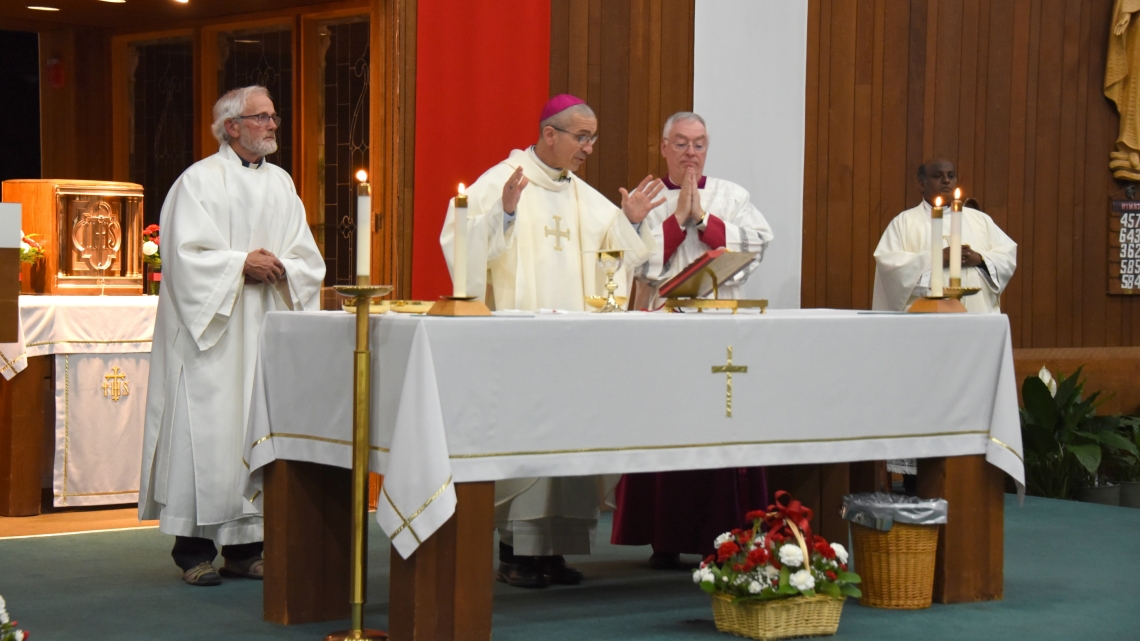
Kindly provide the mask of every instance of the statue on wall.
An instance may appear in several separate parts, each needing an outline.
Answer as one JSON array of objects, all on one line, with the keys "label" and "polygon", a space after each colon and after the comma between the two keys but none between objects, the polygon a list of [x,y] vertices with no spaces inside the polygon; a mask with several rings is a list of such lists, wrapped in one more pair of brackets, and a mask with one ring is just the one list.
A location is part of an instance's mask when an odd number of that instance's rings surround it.
[{"label": "statue on wall", "polygon": [[1116,142],[1116,149],[1110,153],[1110,166],[1116,179],[1140,182],[1140,30],[1140,25],[1133,22],[1133,14],[1140,12],[1140,0],[1115,0],[1105,73],[1104,94],[1115,103],[1120,115],[1119,133]]}]

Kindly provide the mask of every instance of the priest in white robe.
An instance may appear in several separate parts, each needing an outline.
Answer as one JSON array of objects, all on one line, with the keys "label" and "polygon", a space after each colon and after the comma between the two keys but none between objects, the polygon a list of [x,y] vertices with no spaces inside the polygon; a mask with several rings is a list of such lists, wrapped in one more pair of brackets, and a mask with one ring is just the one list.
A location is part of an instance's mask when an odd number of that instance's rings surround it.
[{"label": "priest in white robe", "polygon": [[[943,283],[949,283],[949,205],[958,182],[954,164],[944,159],[933,159],[918,169],[918,181],[923,193],[923,202],[898,215],[887,227],[874,253],[876,265],[872,310],[906,311],[915,300],[929,293],[931,270],[930,244],[932,203],[939,195],[947,207],[943,226],[943,264],[937,267],[944,270]],[[990,216],[973,208],[964,207],[962,213],[962,287],[980,287],[979,293],[961,298],[968,312],[981,313],[1000,313],[1000,298],[1015,272],[1017,244],[998,227]]]},{"label": "priest in white robe", "polygon": [[214,108],[213,132],[220,142],[219,152],[190,166],[173,185],[161,210],[163,281],[156,320],[147,400],[139,510],[140,519],[159,519],[159,531],[176,536],[172,557],[183,571],[183,580],[190,585],[217,585],[221,578],[213,566],[217,544],[222,545],[222,575],[259,579],[263,577],[263,518],[242,493],[248,471],[242,453],[260,331],[265,314],[274,310],[317,310],[325,268],[289,174],[264,159],[276,150],[275,132],[279,121],[266,88],[256,86],[233,90],[219,99]]},{"label": "priest in white robe", "polygon": [[[592,151],[597,137],[597,118],[582,100],[565,94],[552,98],[541,112],[538,142],[526,150],[513,150],[508,158],[485,172],[468,190],[466,292],[483,300],[490,277],[490,304],[496,309],[586,311],[585,297],[602,294],[605,277],[588,251],[603,249],[624,249],[624,265],[616,277],[619,295],[628,291],[629,271],[641,264],[654,250],[653,238],[643,221],[663,186],[649,176],[631,193],[622,188],[622,205],[616,206],[573,173]],[[562,555],[591,553],[599,511],[600,477],[520,478],[496,483],[496,522],[500,537],[499,580],[515,587],[543,588],[551,583],[577,584],[583,575],[566,565]],[[455,202],[451,201],[440,240],[454,281],[455,277]]]},{"label": "priest in white robe", "polygon": [[756,259],[719,289],[718,297],[728,299],[740,297],[742,286],[761,264],[765,248],[774,237],[771,227],[751,200],[748,191],[735,183],[704,175],[704,167],[708,152],[709,137],[704,119],[693,112],[678,112],[665,122],[660,152],[667,162],[669,174],[663,181],[666,188],[663,204],[653,209],[646,218],[657,248],[636,272],[639,285],[635,308],[654,309],[659,305],[658,288],[709,250],[723,248],[733,251],[759,253]]}]

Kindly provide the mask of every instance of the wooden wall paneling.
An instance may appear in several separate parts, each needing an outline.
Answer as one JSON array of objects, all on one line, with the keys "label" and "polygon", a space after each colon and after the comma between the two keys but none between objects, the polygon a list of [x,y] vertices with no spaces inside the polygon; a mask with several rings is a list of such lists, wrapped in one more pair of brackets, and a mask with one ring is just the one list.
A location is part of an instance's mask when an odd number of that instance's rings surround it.
[{"label": "wooden wall paneling", "polygon": [[875,11],[875,0],[859,0],[856,8],[855,37],[854,110],[852,170],[852,214],[851,243],[853,248],[847,268],[851,276],[851,307],[869,307],[871,298],[870,285],[872,278],[867,258],[870,254],[868,220],[870,216],[872,145],[874,39],[876,26]]},{"label": "wooden wall paneling", "polygon": [[1073,310],[1069,346],[1078,347],[1083,345],[1083,315],[1082,311],[1083,295],[1083,221],[1090,213],[1085,206],[1084,194],[1088,186],[1086,155],[1085,151],[1088,138],[1087,116],[1090,112],[1087,105],[1090,95],[1096,96],[1099,92],[1090,90],[1089,84],[1088,51],[1091,33],[1091,12],[1089,3],[1082,3],[1080,15],[1080,37],[1078,45],[1077,77],[1076,123],[1073,176],[1075,181],[1073,199],[1074,215],[1070,227],[1062,232],[1070,236],[1071,260],[1071,271],[1068,286],[1073,288],[1071,303]]},{"label": "wooden wall paneling", "polygon": [[[1043,3],[1038,24],[1039,31],[1037,88],[1036,129],[1033,138],[1036,151],[1031,190],[1034,196],[1033,218],[1035,222],[1048,220],[1055,223],[1058,215],[1058,162],[1060,150],[1058,136],[1062,123],[1060,119],[1062,47],[1057,46],[1063,39],[1064,26],[1061,3]],[[1034,339],[1039,338],[1049,344],[1056,344],[1056,316],[1064,310],[1057,309],[1056,286],[1057,224],[1035,224],[1032,248],[1035,263],[1042,265],[1042,269],[1031,271],[1033,296],[1032,318]]]},{"label": "wooden wall paneling", "polygon": [[[648,18],[648,5],[652,0],[629,0],[630,18],[628,23],[629,33],[628,37],[629,47],[628,61],[629,67],[628,91],[626,105],[626,130],[628,134],[625,141],[626,169],[621,183],[613,189],[624,186],[628,189],[636,185],[640,178],[649,173],[649,164],[645,149],[646,136],[648,127],[649,59],[648,45],[650,31],[661,29],[660,22],[654,24]],[[620,191],[612,197],[620,204]]]},{"label": "wooden wall paneling", "polygon": [[570,52],[570,0],[551,0],[551,26],[549,76],[550,95],[556,95],[569,92]]},{"label": "wooden wall paneling", "polygon": [[823,42],[820,33],[821,0],[809,0],[807,34],[809,45],[806,52],[805,123],[805,156],[804,160],[802,232],[803,236],[801,284],[801,302],[806,307],[814,307],[815,299],[814,285],[820,281],[816,274],[816,249],[817,217],[820,206],[817,182],[819,159],[817,151],[818,145],[817,139],[818,131],[815,125],[819,120],[820,106],[819,96],[821,84],[819,78],[821,65],[820,52]]},{"label": "wooden wall paneling", "polygon": [[911,0],[908,30],[908,56],[907,75],[904,87],[907,93],[906,111],[906,150],[905,163],[906,171],[910,174],[906,183],[906,203],[917,203],[921,197],[915,178],[915,169],[925,158],[923,125],[925,118],[926,69],[927,63],[926,39],[928,5],[924,0]]},{"label": "wooden wall paneling", "polygon": [[935,154],[935,143],[936,129],[934,125],[937,115],[938,61],[938,53],[941,43],[939,29],[939,0],[928,0],[925,20],[920,23],[923,30],[919,34],[924,52],[924,66],[912,68],[912,73],[921,69],[923,74],[922,97],[922,148],[921,159],[929,158]]},{"label": "wooden wall paneling", "polygon": [[128,82],[129,70],[128,40],[121,36],[116,36],[111,39],[110,64],[112,106],[111,111],[111,180],[127,182],[130,176],[130,111]]},{"label": "wooden wall paneling", "polygon": [[827,238],[829,230],[827,217],[831,186],[828,180],[829,154],[831,77],[832,55],[831,39],[832,29],[832,3],[826,2],[822,4],[819,20],[820,45],[819,87],[820,91],[816,125],[816,161],[817,165],[816,186],[815,242],[817,247],[815,254],[815,267],[816,279],[812,299],[814,306],[825,306],[827,299]]},{"label": "wooden wall paneling", "polygon": [[844,308],[851,306],[851,235],[853,212],[854,118],[855,63],[857,30],[848,27],[857,23],[856,5],[852,3],[837,3],[832,10],[832,70],[831,85],[836,91],[830,100],[828,154],[827,172],[829,188],[827,201],[827,283],[826,296],[829,303]]},{"label": "wooden wall paneling", "polygon": [[908,105],[909,93],[899,88],[906,86],[910,74],[909,38],[911,18],[910,4],[903,3],[884,6],[881,87],[877,90],[883,97],[882,124],[878,126],[882,132],[880,170],[877,180],[882,185],[877,224],[872,230],[871,241],[876,245],[888,224],[897,214],[913,205],[914,201],[907,199],[908,189],[915,181],[907,162],[909,128],[908,123]]},{"label": "wooden wall paneling", "polygon": [[1076,205],[1075,193],[1081,184],[1075,172],[1077,157],[1076,143],[1081,124],[1076,118],[1078,101],[1087,95],[1079,85],[1082,4],[1073,2],[1064,6],[1062,63],[1060,67],[1060,122],[1057,179],[1058,190],[1057,203],[1057,224],[1054,229],[1056,240],[1056,269],[1053,275],[1054,290],[1056,294],[1055,345],[1062,347],[1072,346],[1072,329],[1074,317],[1078,315],[1073,303],[1076,290],[1073,278],[1073,256],[1075,243],[1072,231]]},{"label": "wooden wall paneling", "polygon": [[294,164],[294,177],[306,214],[308,223],[324,256],[324,230],[319,228],[324,222],[321,214],[319,166],[320,160],[320,151],[318,142],[323,135],[320,114],[320,99],[324,90],[320,82],[321,51],[319,29],[319,19],[311,16],[305,16],[300,19],[296,31],[298,59],[296,64],[298,79],[294,86],[308,89],[299,93],[294,101],[294,111],[298,134],[294,148],[297,158]]},{"label": "wooden wall paneling", "polygon": [[[112,174],[112,132],[107,123],[111,116],[110,43],[106,32],[99,30],[66,30],[40,32],[40,74],[44,81],[40,83],[41,139],[41,178],[108,180]],[[48,71],[50,61],[57,61],[62,72],[62,86],[55,86]]]},{"label": "wooden wall paneling", "polygon": [[[75,74],[74,31],[68,30],[40,32],[40,77],[45,80],[40,83],[41,143],[41,178],[77,178],[75,156],[71,151],[76,141],[75,116]],[[63,70],[63,86],[56,86],[50,79],[49,65],[59,60]]]}]

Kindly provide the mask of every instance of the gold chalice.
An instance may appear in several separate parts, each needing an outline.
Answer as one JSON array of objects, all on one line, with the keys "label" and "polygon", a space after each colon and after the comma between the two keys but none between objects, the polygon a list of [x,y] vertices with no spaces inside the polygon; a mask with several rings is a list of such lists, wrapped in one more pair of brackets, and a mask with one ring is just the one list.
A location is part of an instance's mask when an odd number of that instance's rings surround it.
[{"label": "gold chalice", "polygon": [[599,313],[623,312],[626,310],[622,307],[629,299],[625,297],[615,297],[614,293],[618,287],[613,276],[622,267],[624,250],[618,249],[608,249],[604,250],[588,251],[583,253],[596,254],[598,266],[606,272],[606,282],[604,286],[606,293],[605,297],[587,297],[587,303],[593,307],[599,307],[589,300],[595,298],[601,298],[604,302],[600,307]]}]

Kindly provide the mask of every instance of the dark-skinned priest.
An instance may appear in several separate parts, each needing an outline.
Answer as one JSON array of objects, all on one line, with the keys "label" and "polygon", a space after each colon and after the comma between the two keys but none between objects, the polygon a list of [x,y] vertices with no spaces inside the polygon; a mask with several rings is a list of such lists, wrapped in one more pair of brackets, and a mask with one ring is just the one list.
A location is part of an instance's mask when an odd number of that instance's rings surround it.
[{"label": "dark-skinned priest", "polygon": [[241,460],[262,322],[268,311],[317,309],[325,268],[290,175],[265,159],[277,150],[276,131],[280,121],[266,88],[253,86],[227,92],[214,104],[212,132],[221,144],[218,152],[190,166],[173,184],[161,209],[163,280],[155,324],[147,398],[139,509],[140,519],[158,519],[160,532],[176,536],[172,555],[186,583],[198,586],[218,585],[222,580],[213,565],[217,545],[222,545],[222,576],[262,579],[263,518],[242,495],[249,470]]},{"label": "dark-skinned priest", "polygon": [[[756,259],[718,291],[721,298],[740,298],[741,286],[757,269],[773,233],[766,219],[751,201],[748,190],[729,181],[703,175],[710,142],[704,118],[692,112],[678,112],[666,120],[659,149],[668,167],[665,202],[651,211],[646,220],[659,245],[656,253],[638,269],[639,307],[656,307],[658,287],[710,249],[759,253]],[[651,568],[681,569],[680,553],[708,555],[717,536],[743,524],[745,512],[768,506],[764,473],[762,467],[624,474],[616,490],[617,505],[611,539],[615,545],[652,545]]]},{"label": "dark-skinned priest", "polygon": [[[624,265],[616,277],[620,294],[628,292],[629,274],[654,252],[653,238],[642,219],[661,201],[653,201],[664,187],[650,176],[632,191],[621,190],[622,201],[619,208],[573,173],[594,149],[598,125],[594,112],[582,100],[564,93],[551,99],[540,113],[538,142],[524,150],[513,150],[508,158],[486,171],[468,190],[467,291],[483,299],[489,271],[491,296],[495,309],[586,311],[585,297],[601,294],[603,283],[594,257],[585,252],[607,249],[624,249]],[[584,575],[566,565],[563,555],[591,553],[599,510],[599,477],[519,478],[496,482],[496,524],[500,537],[500,564],[497,579],[515,587],[541,588],[551,584],[577,584]],[[451,202],[440,240],[454,279],[454,201]]]}]

